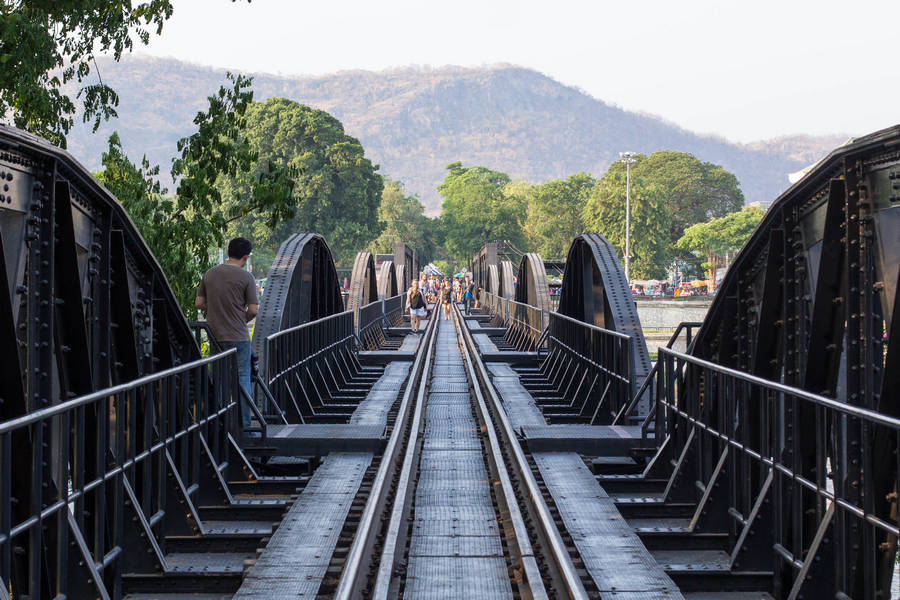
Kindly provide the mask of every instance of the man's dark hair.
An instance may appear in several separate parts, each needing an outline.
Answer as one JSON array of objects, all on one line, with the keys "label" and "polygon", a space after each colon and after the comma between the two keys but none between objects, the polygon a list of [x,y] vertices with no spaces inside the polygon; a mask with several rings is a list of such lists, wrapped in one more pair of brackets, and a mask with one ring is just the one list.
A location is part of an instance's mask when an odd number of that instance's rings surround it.
[{"label": "man's dark hair", "polygon": [[228,245],[228,254],[229,258],[240,259],[252,252],[252,243],[248,240],[242,237],[238,237],[231,240]]}]

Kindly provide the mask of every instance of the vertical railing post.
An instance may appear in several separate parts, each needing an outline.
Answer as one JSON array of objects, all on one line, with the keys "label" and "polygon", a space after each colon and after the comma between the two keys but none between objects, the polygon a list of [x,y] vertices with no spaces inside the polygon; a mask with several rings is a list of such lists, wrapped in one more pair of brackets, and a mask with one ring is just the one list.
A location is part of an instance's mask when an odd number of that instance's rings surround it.
[{"label": "vertical railing post", "polygon": [[11,578],[11,541],[9,537],[11,526],[11,502],[12,494],[11,463],[12,459],[11,450],[11,433],[0,434],[0,535],[6,536],[6,542],[0,545],[0,585],[7,585]]}]

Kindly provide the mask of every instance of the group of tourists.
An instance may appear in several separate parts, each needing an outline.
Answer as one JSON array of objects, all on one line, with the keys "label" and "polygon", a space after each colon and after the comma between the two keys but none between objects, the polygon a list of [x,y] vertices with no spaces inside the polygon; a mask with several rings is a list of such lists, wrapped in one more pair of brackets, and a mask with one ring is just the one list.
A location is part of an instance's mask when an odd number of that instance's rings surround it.
[{"label": "group of tourists", "polygon": [[406,296],[406,310],[410,313],[411,328],[413,332],[419,332],[420,321],[428,315],[428,305],[432,303],[436,307],[439,302],[443,313],[443,319],[449,320],[451,303],[455,301],[464,304],[466,314],[470,314],[472,309],[478,309],[480,305],[480,298],[481,288],[467,275],[465,279],[444,277],[442,280],[436,276],[429,279],[413,280]]},{"label": "group of tourists", "polygon": [[[247,324],[257,316],[259,304],[256,281],[244,267],[251,256],[252,244],[248,239],[238,237],[230,241],[228,247],[228,259],[222,264],[215,266],[204,274],[198,286],[195,306],[206,313],[207,321],[214,337],[223,350],[234,348],[236,352],[238,379],[244,392],[241,402],[241,419],[244,430],[250,427],[252,410],[251,406],[252,388],[251,382],[253,358]],[[420,322],[428,315],[428,306],[440,303],[444,320],[449,320],[452,301],[464,304],[466,315],[479,308],[481,288],[468,275],[464,278],[435,277],[427,278],[423,276],[421,280],[415,278],[406,294],[406,309],[410,315],[411,330],[415,333],[420,333]]]}]

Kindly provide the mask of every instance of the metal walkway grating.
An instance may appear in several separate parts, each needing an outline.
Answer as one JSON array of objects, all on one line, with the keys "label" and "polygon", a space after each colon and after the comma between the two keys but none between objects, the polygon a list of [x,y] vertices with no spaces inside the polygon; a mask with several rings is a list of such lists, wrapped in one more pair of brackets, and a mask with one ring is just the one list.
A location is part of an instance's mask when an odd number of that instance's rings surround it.
[{"label": "metal walkway grating", "polygon": [[[616,508],[615,503],[600,486],[578,453],[572,452],[534,452],[532,456],[548,489],[552,496],[567,531],[573,540],[585,567],[594,581],[603,598],[614,598],[618,600],[651,600],[660,599],[683,600],[681,592]],[[572,431],[570,427],[548,426],[530,394],[521,384],[517,375],[508,364],[490,363],[488,367],[493,376],[493,382],[515,429],[521,431],[538,430],[549,434],[558,430],[563,435]],[[595,427],[596,435],[619,436],[617,429]]]},{"label": "metal walkway grating", "polygon": [[441,320],[436,341],[436,358],[425,414],[424,440],[420,461],[403,598],[434,599],[476,597],[486,599],[505,599],[513,596],[484,458],[478,426],[473,415],[463,363],[453,322]]},{"label": "metal walkway grating", "polygon": [[332,453],[327,456],[278,528],[254,565],[248,571],[241,587],[234,596],[234,600],[269,600],[315,598],[327,569],[343,525],[366,470],[373,456],[366,453]]}]

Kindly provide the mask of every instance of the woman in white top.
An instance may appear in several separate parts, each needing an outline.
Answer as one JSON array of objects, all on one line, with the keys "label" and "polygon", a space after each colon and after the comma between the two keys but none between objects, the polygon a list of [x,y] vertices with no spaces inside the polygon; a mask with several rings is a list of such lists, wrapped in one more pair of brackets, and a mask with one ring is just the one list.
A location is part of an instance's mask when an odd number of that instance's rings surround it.
[{"label": "woman in white top", "polygon": [[411,328],[413,332],[418,332],[420,320],[426,316],[426,305],[424,295],[419,289],[419,284],[418,280],[413,280],[406,296],[406,307],[410,314],[410,318]]}]

